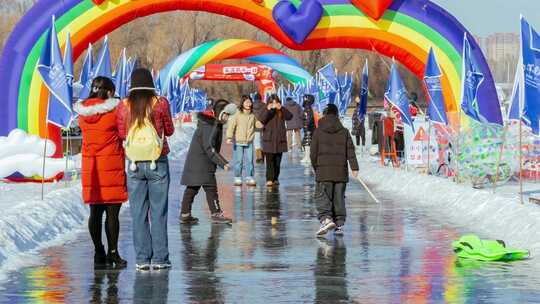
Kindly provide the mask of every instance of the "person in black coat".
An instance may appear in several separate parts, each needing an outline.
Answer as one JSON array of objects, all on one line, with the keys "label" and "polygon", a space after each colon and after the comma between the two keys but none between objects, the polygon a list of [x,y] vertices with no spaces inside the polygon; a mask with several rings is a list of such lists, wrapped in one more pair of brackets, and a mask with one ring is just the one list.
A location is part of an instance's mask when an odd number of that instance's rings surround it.
[{"label": "person in black coat", "polygon": [[219,223],[231,223],[230,219],[225,217],[220,207],[215,173],[218,166],[228,171],[230,168],[228,162],[220,153],[223,134],[223,124],[227,122],[228,117],[234,114],[236,110],[236,106],[224,100],[218,100],[213,107],[213,111],[205,111],[197,114],[198,124],[193,136],[188,152],[184,166],[181,184],[186,186],[182,202],[181,216],[180,220],[182,224],[196,224],[199,220],[191,215],[192,204],[201,187],[205,190],[208,205],[211,212],[211,216],[212,222]]},{"label": "person in black coat", "polygon": [[266,159],[266,174],[267,186],[271,187],[279,184],[280,166],[283,153],[288,151],[287,142],[285,121],[292,120],[293,116],[286,108],[282,106],[278,96],[274,94],[268,98],[267,105],[260,113],[260,122],[264,125],[262,138],[263,140],[262,146]]},{"label": "person in black coat", "polygon": [[360,144],[360,138],[362,143],[362,147],[365,147],[366,143],[365,128],[365,119],[364,117],[361,121],[358,115],[360,108],[360,98],[357,96],[355,99],[356,106],[352,116],[352,124],[353,122],[352,128],[352,135],[356,137],[356,145],[359,146]]},{"label": "person in black coat", "polygon": [[303,109],[304,107],[303,116],[303,130],[304,136],[302,141],[302,145],[305,152],[305,155],[301,162],[309,163],[309,154],[310,156],[309,148],[311,144],[312,139],[312,135],[315,130],[316,126],[315,121],[315,116],[313,111],[313,107],[315,100],[313,95],[306,94],[303,98]]},{"label": "person in black coat", "polygon": [[316,236],[322,236],[335,227],[335,235],[343,235],[343,228],[346,219],[345,196],[346,185],[349,180],[349,164],[352,170],[352,175],[356,178],[359,169],[354,146],[350,133],[341,123],[338,116],[340,112],[335,104],[329,104],[324,112],[324,116],[319,122],[319,126],[315,131],[312,140],[310,152],[311,162],[316,174],[316,180],[315,201],[318,211],[318,218],[322,224]]}]

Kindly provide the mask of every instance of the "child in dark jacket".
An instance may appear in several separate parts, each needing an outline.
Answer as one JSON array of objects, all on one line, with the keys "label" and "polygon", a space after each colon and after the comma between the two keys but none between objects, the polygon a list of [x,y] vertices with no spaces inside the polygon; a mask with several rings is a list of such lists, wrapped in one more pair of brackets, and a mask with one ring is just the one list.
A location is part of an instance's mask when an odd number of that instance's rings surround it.
[{"label": "child in dark jacket", "polygon": [[317,237],[322,237],[330,230],[335,229],[335,235],[343,235],[343,228],[346,219],[345,196],[346,185],[349,180],[349,164],[351,168],[353,177],[357,177],[359,168],[351,135],[347,129],[343,127],[338,117],[339,110],[334,104],[330,104],[324,112],[324,116],[319,122],[319,126],[315,131],[312,138],[310,154],[312,165],[316,174],[316,182],[315,201],[318,211],[318,217],[321,223],[321,227],[317,232]]},{"label": "child in dark jacket", "polygon": [[208,206],[211,212],[211,219],[213,223],[230,223],[232,220],[224,216],[220,206],[217,188],[217,183],[215,173],[218,166],[228,171],[230,168],[228,162],[220,153],[223,134],[223,124],[227,122],[228,118],[236,112],[236,106],[224,100],[218,100],[213,106],[213,110],[209,111],[205,111],[198,114],[198,124],[189,148],[184,167],[181,184],[186,186],[182,202],[181,213],[180,220],[181,224],[197,224],[199,220],[191,215],[192,204],[201,187],[205,190]]}]

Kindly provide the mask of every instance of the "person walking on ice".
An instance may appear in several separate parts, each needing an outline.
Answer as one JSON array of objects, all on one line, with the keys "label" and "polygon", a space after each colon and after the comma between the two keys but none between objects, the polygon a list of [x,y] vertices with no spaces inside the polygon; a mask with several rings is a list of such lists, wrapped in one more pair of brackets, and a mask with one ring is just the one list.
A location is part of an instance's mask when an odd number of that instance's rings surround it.
[{"label": "person walking on ice", "polygon": [[227,122],[228,118],[236,112],[236,106],[225,100],[217,100],[212,109],[197,114],[198,124],[192,138],[184,166],[181,182],[181,184],[186,186],[181,205],[180,223],[186,225],[198,224],[198,218],[192,216],[192,204],[201,187],[203,188],[206,194],[207,203],[211,213],[211,219],[212,223],[229,224],[232,220],[224,216],[220,206],[215,172],[218,165],[226,171],[231,170],[228,162],[220,153],[223,135],[223,125]]},{"label": "person walking on ice", "polygon": [[254,178],[254,142],[256,123],[257,121],[252,111],[253,102],[249,96],[244,95],[238,109],[239,111],[229,120],[227,131],[227,142],[234,145],[233,146],[234,172],[235,178],[234,182],[235,186],[241,186],[243,183],[242,174],[244,163],[246,167],[247,186],[256,186],[256,182]]},{"label": "person walking on ice", "polygon": [[324,112],[324,115],[319,122],[319,126],[315,131],[312,138],[310,153],[311,162],[316,175],[316,187],[314,199],[318,210],[318,218],[321,224],[319,229],[316,234],[319,237],[323,237],[330,230],[335,229],[335,235],[343,235],[343,229],[346,219],[345,197],[346,185],[349,180],[349,164],[351,168],[353,177],[357,177],[359,168],[355,153],[355,149],[352,138],[348,130],[343,126],[338,117],[339,113],[337,106],[333,104],[329,104]]}]

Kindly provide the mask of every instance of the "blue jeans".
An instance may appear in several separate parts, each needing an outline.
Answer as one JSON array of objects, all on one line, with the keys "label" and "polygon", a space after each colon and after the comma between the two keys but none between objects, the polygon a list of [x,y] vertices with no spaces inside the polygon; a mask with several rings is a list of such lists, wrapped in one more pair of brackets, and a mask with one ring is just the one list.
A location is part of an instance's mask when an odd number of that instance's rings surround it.
[{"label": "blue jeans", "polygon": [[168,193],[170,181],[168,160],[166,156],[162,156],[156,162],[157,167],[154,171],[150,169],[150,162],[137,162],[137,171],[132,171],[128,169],[128,176],[127,181],[131,214],[132,218],[134,246],[136,255],[136,263],[140,264],[153,262],[154,263],[169,263],[168,239],[167,228],[168,206]]},{"label": "blue jeans", "polygon": [[249,178],[254,176],[254,145],[255,144],[251,143],[246,146],[234,145],[233,150],[234,173],[236,178],[242,177],[242,172],[244,160],[244,155],[245,157],[246,170],[246,174]]}]

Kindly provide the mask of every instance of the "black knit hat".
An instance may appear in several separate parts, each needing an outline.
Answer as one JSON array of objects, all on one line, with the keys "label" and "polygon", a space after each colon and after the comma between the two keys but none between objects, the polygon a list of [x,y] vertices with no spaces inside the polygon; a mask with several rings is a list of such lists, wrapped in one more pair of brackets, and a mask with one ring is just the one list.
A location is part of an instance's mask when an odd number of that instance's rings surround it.
[{"label": "black knit hat", "polygon": [[134,70],[132,74],[131,75],[131,86],[129,90],[129,92],[137,90],[148,90],[155,91],[155,87],[153,79],[151,72],[147,69],[143,68],[139,68],[135,70]]}]

